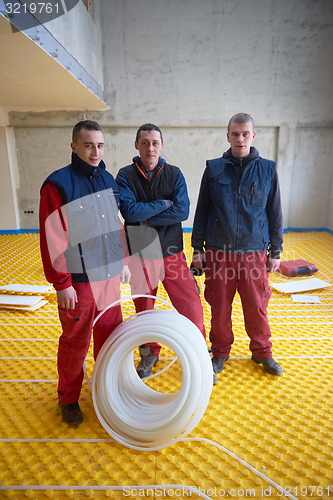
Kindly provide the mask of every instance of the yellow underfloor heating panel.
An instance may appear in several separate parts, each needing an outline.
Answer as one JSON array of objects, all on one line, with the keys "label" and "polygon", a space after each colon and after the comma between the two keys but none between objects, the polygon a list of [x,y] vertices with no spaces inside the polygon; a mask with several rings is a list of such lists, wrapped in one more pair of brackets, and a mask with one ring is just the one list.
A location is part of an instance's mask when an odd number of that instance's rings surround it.
[{"label": "yellow underfloor heating panel", "polygon": [[[333,286],[308,293],[319,298],[319,303],[295,303],[290,296],[273,290],[268,311],[272,331],[273,355],[283,368],[284,374],[279,377],[268,375],[261,366],[252,363],[248,337],[245,332],[239,295],[235,297],[232,314],[235,339],[230,358],[213,389],[207,411],[198,425],[185,440],[161,451],[136,451],[115,443],[102,427],[95,413],[89,386],[84,382],[81,399],[84,422],[73,428],[62,421],[57,401],[57,372],[56,368],[57,340],[61,331],[54,292],[43,294],[49,303],[33,312],[0,310],[0,498],[19,499],[123,499],[127,498],[210,499],[270,499],[290,498],[305,499],[333,499]],[[17,284],[46,285],[40,258],[38,234],[0,235],[0,285]],[[282,260],[305,259],[319,266],[317,277],[333,284],[333,236],[326,232],[286,233]],[[167,392],[177,391],[181,384],[181,368],[176,362],[169,370],[148,382],[155,390]],[[204,277],[196,278],[201,292],[206,331],[209,335],[210,311],[203,297]],[[164,346],[155,371],[166,365],[174,353]],[[123,302],[124,317],[134,314],[133,302]],[[184,239],[186,255],[191,262],[190,234],[185,234]],[[88,375],[92,375],[93,361],[91,348],[86,361]],[[269,280],[279,282],[289,280],[276,273]],[[130,295],[129,286],[122,286],[122,296]],[[158,295],[167,300],[165,290],[160,286]],[[156,307],[168,308],[162,303]]]}]

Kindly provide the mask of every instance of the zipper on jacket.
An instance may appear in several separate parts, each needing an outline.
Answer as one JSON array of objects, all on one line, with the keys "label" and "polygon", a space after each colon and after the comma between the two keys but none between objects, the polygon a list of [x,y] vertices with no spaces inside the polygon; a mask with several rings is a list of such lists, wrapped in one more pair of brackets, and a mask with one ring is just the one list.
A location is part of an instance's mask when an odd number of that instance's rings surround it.
[{"label": "zipper on jacket", "polygon": [[[240,194],[241,184],[241,177],[243,176],[240,176],[239,183],[238,194]],[[240,160],[240,167],[242,167],[242,157]]]},{"label": "zipper on jacket", "polygon": [[[238,195],[237,204],[237,227],[236,236],[235,247],[236,253],[238,250],[239,230],[239,203],[241,188],[241,180],[242,176],[240,176],[239,181]],[[240,158],[240,167],[242,167],[242,158]]]},{"label": "zipper on jacket", "polygon": [[239,184],[238,194],[237,199],[237,222],[236,229],[237,227],[236,233],[235,250],[238,251],[238,247],[239,231],[239,208],[240,202],[239,204],[240,197],[240,193],[241,185]]},{"label": "zipper on jacket", "polygon": [[[235,249],[237,253],[239,251],[238,247],[239,235],[239,221],[240,205],[240,201],[241,187],[243,175],[242,175],[239,180],[239,185],[237,193],[237,225],[235,243]],[[250,194],[251,194],[251,204],[253,199],[254,193],[256,187],[256,183],[255,182],[252,186]],[[248,167],[253,163],[253,160],[246,165],[246,166],[244,170],[249,168]],[[242,158],[240,158],[240,167],[242,167]]]}]

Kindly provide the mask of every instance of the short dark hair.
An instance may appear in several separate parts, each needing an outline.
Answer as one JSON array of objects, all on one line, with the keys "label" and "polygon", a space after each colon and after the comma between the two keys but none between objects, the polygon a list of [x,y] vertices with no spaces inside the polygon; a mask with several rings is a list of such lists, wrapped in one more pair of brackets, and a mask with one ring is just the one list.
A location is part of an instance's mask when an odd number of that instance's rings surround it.
[{"label": "short dark hair", "polygon": [[84,129],[92,131],[93,130],[98,131],[102,131],[100,126],[97,122],[90,120],[84,120],[79,122],[74,126],[72,134],[72,143],[76,141],[81,130]]},{"label": "short dark hair", "polygon": [[137,130],[136,139],[137,144],[138,142],[140,137],[140,133],[143,131],[147,131],[149,132],[154,130],[158,132],[159,132],[161,138],[161,142],[163,145],[163,137],[160,128],[155,125],[150,123],[147,123],[143,125]]},{"label": "short dark hair", "polygon": [[243,124],[248,122],[252,122],[253,132],[255,128],[253,119],[249,114],[245,113],[237,113],[230,118],[228,125],[228,131],[229,131],[231,123]]}]

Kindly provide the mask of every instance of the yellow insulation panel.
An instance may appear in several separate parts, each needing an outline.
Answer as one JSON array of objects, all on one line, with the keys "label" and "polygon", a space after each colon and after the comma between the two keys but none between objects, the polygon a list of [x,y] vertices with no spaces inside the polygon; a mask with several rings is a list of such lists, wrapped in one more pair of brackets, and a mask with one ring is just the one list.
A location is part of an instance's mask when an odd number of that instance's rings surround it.
[{"label": "yellow insulation panel", "polygon": [[[273,290],[268,311],[272,333],[273,354],[285,371],[281,378],[268,375],[261,366],[252,363],[239,296],[235,297],[232,315],[235,339],[230,358],[213,389],[207,411],[199,424],[185,440],[161,451],[147,452],[134,451],[114,442],[101,426],[95,413],[88,384],[84,383],[80,403],[84,416],[83,424],[72,428],[62,421],[57,401],[57,340],[61,331],[54,293],[41,294],[50,302],[34,312],[0,310],[0,498],[20,499],[147,498],[185,499],[190,498],[241,498],[272,499],[286,498],[287,491],[295,498],[333,498],[333,414],[333,287],[308,292],[319,297],[320,303],[312,304],[294,303],[290,296]],[[12,284],[46,285],[39,252],[39,236],[35,234],[0,235],[0,286]],[[317,277],[333,284],[333,236],[325,232],[286,233],[282,260],[305,259],[318,265]],[[181,370],[177,361],[168,371],[148,383],[157,391],[172,392],[180,389]],[[206,331],[209,337],[210,310],[203,297],[204,277],[198,277],[197,282],[201,291]],[[164,346],[156,371],[169,363],[174,353]],[[190,233],[184,235],[185,250],[189,264],[191,258]],[[129,300],[122,305],[125,318],[134,313],[133,303]],[[94,367],[91,348],[86,361],[87,372],[90,376]],[[277,273],[269,279],[279,282],[288,280]],[[169,299],[161,285],[158,293],[161,298]],[[130,294],[129,286],[122,286],[122,296]],[[157,307],[167,307],[157,303]]]}]

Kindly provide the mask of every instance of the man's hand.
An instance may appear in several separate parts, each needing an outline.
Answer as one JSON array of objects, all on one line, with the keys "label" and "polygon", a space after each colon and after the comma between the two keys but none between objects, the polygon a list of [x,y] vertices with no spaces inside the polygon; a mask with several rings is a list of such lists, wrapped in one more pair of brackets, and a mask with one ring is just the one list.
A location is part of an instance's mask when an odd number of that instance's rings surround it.
[{"label": "man's hand", "polygon": [[131,273],[127,265],[126,264],[120,274],[122,284],[128,284],[130,280],[131,274]]},{"label": "man's hand", "polygon": [[201,253],[194,253],[192,259],[192,264],[197,268],[202,270],[204,269],[203,264],[204,259],[205,261],[205,253],[203,252]]},{"label": "man's hand", "polygon": [[171,200],[164,200],[164,201],[166,205],[166,209],[170,208],[173,204],[173,201]]},{"label": "man's hand", "polygon": [[279,269],[280,265],[280,259],[275,259],[268,257],[267,262],[267,268],[270,273],[273,273]]},{"label": "man's hand", "polygon": [[61,307],[68,309],[75,309],[75,305],[77,301],[78,302],[76,290],[72,286],[68,288],[60,291],[57,291],[57,297],[58,305]]}]

